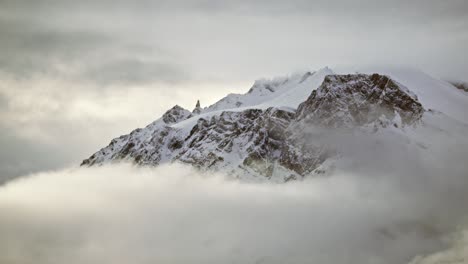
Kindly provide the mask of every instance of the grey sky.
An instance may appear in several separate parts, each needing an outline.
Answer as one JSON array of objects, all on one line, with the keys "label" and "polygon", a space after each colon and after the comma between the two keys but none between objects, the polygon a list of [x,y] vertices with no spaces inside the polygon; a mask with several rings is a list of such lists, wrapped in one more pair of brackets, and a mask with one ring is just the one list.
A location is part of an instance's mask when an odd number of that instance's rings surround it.
[{"label": "grey sky", "polygon": [[[388,1],[368,0],[354,1],[336,0],[246,1],[184,0],[148,1],[100,0],[96,1],[48,0],[40,1],[0,0],[0,126],[5,129],[1,141],[9,140],[8,148],[2,148],[0,175],[18,174],[68,164],[75,164],[114,137],[158,118],[168,107],[178,104],[191,109],[198,98],[204,105],[214,102],[228,92],[248,91],[249,85],[256,78],[287,74],[297,70],[372,64],[401,65],[418,68],[440,78],[468,80],[468,2],[464,0],[404,0]],[[12,153],[33,165],[16,172],[6,168],[14,168],[15,159],[7,153]],[[38,149],[62,158],[46,161],[32,149]]]}]

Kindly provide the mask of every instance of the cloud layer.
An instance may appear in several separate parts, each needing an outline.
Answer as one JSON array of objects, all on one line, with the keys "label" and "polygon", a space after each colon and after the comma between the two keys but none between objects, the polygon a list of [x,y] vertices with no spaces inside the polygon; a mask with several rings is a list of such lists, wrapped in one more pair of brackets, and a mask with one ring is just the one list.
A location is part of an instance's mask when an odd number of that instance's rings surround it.
[{"label": "cloud layer", "polygon": [[[418,176],[426,192],[416,188],[401,188],[397,184],[401,178],[368,177],[364,175],[343,174],[284,185],[262,184],[245,184],[225,179],[220,175],[201,175],[187,167],[171,166],[155,168],[136,168],[126,164],[92,168],[76,168],[33,175],[12,182],[0,189],[0,262],[5,263],[133,263],[317,263],[406,263],[415,256],[427,254],[447,245],[445,237],[455,231],[466,213],[462,205],[453,204],[450,196],[434,197],[434,193],[451,188],[451,183],[438,185],[429,178]],[[466,195],[466,191],[453,189],[453,195]],[[451,182],[458,178],[449,173]]]}]

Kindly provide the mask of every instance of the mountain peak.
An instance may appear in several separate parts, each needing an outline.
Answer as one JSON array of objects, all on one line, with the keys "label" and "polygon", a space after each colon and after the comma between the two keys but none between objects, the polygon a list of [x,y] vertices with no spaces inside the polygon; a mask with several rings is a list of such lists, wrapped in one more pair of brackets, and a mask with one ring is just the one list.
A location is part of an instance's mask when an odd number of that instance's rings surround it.
[{"label": "mountain peak", "polygon": [[169,124],[173,124],[189,118],[193,116],[192,115],[191,112],[183,108],[178,105],[176,105],[163,114],[162,119],[164,123]]},{"label": "mountain peak", "polygon": [[[222,171],[230,175],[248,180],[269,180],[281,182],[322,173],[332,167],[335,161],[341,159],[340,154],[334,147],[323,142],[307,131],[324,131],[328,132],[341,131],[328,128],[353,128],[353,132],[372,133],[376,132],[389,133],[409,138],[419,134],[406,130],[422,128],[426,122],[431,121],[435,112],[426,112],[419,100],[405,85],[416,82],[425,84],[424,88],[436,90],[440,87],[439,82],[412,74],[412,78],[401,78],[397,80],[389,75],[377,74],[357,74],[335,75],[327,67],[318,71],[302,73],[287,77],[256,83],[261,89],[244,94],[231,94],[194,116],[202,108],[198,100],[193,113],[177,105],[165,113],[162,118],[151,125],[115,139],[106,147],[95,153],[82,163],[89,166],[121,160],[125,160],[144,165],[155,165],[174,162],[182,162],[204,170]],[[422,89],[410,84],[411,89]],[[268,84],[273,91],[266,89]],[[417,137],[417,146],[421,145]],[[425,93],[417,93],[423,97]]]},{"label": "mountain peak", "polygon": [[325,77],[324,81],[317,90],[314,90],[307,100],[299,106],[298,110],[297,119],[306,120],[311,123],[327,127],[347,127],[360,126],[384,119],[391,122],[396,118],[401,120],[401,124],[396,125],[406,125],[412,123],[421,117],[424,110],[421,104],[415,95],[410,92],[407,88],[397,83],[385,75],[374,74],[370,75],[362,74],[349,74],[345,75],[329,75]]}]

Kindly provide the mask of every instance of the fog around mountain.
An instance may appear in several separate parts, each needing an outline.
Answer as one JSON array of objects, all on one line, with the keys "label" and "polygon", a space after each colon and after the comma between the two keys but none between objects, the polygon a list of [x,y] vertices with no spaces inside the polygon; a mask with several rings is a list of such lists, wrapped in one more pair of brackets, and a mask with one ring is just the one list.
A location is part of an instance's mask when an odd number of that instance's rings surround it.
[{"label": "fog around mountain", "polygon": [[401,149],[385,141],[369,152],[373,139],[334,133],[323,140],[344,143],[347,150],[368,166],[351,166],[330,176],[308,178],[283,184],[239,182],[221,174],[202,173],[192,168],[176,164],[156,167],[138,167],[128,164],[117,164],[98,167],[74,167],[63,170],[45,172],[20,178],[3,186],[0,195],[0,259],[2,263],[138,263],[302,263],[306,262],[333,263],[432,263],[464,263],[467,251],[465,231],[467,226],[466,201],[468,197],[468,182],[465,163],[468,148],[455,142],[440,142],[438,151],[430,158],[410,152],[402,156]]}]

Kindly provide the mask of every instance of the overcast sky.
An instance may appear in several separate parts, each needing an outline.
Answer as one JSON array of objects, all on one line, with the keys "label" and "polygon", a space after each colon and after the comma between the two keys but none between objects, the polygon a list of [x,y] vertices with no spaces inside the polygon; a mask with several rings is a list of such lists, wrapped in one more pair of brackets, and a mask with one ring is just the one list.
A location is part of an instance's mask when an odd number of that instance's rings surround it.
[{"label": "overcast sky", "polygon": [[0,169],[0,177],[14,176],[28,172],[77,164],[112,139],[134,128],[143,126],[157,118],[167,109],[177,104],[191,109],[199,98],[205,107],[230,92],[246,92],[254,79],[288,74],[303,69],[313,70],[326,66],[333,68],[354,65],[392,65],[416,67],[438,78],[468,80],[468,0],[397,0],[393,1],[365,0],[292,0],[288,1],[270,0],[251,1],[243,0],[169,0],[165,1],[83,0],[0,0]]}]

